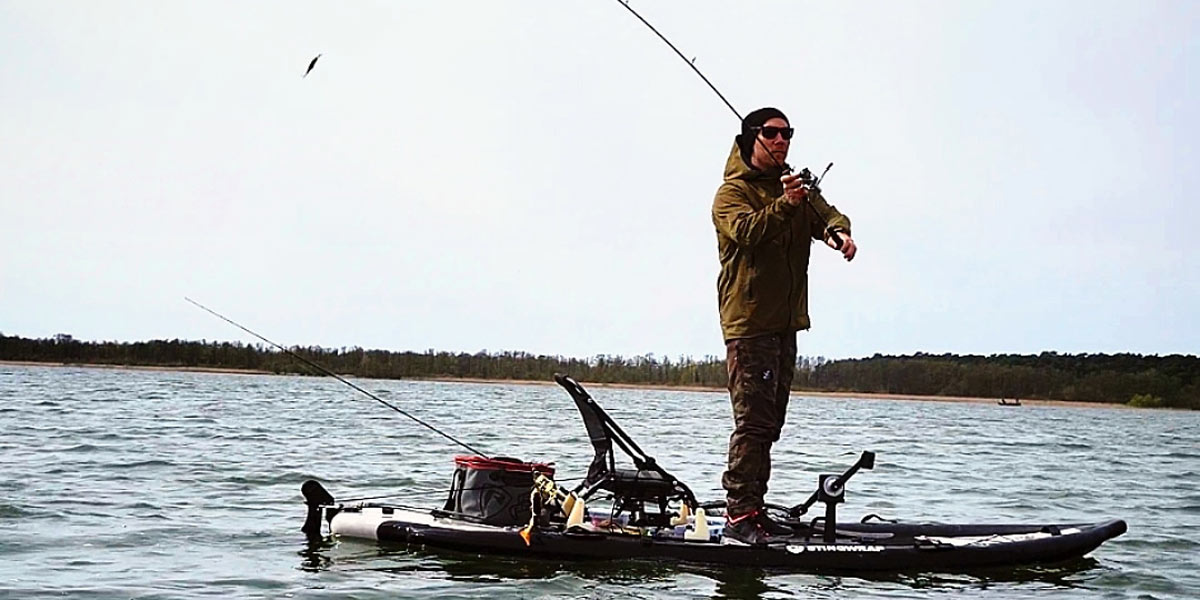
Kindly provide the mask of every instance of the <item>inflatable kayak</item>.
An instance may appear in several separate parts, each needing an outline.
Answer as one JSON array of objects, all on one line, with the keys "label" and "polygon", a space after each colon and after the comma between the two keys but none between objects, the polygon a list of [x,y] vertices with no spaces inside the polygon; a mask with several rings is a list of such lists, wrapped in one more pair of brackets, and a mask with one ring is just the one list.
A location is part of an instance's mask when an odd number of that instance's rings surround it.
[{"label": "inflatable kayak", "polygon": [[709,540],[685,539],[671,530],[635,534],[584,529],[539,531],[527,545],[518,528],[473,523],[431,511],[384,505],[363,505],[341,509],[330,522],[334,535],[433,548],[567,560],[610,559],[643,559],[782,568],[799,571],[832,571],[953,570],[1062,561],[1084,555],[1127,529],[1121,520],[1090,524],[1026,525],[956,525],[877,523],[838,524],[834,541],[826,542],[821,531],[810,530],[762,547],[720,544],[720,519],[709,519]]},{"label": "inflatable kayak", "polygon": [[[312,540],[321,540],[325,526],[335,536],[428,548],[565,560],[637,559],[778,568],[797,571],[957,571],[974,568],[1052,563],[1080,557],[1127,530],[1122,519],[1088,523],[1020,524],[972,524],[902,523],[870,515],[856,522],[837,521],[837,504],[844,502],[846,484],[859,470],[874,468],[874,453],[867,452],[843,474],[820,475],[817,490],[804,502],[792,507],[767,505],[773,519],[792,528],[793,535],[777,537],[765,545],[744,545],[722,537],[724,502],[699,503],[689,488],[646,455],[575,381],[559,374],[556,379],[576,401],[596,453],[583,482],[570,491],[556,485],[553,466],[500,457],[458,456],[449,496],[441,509],[425,509],[380,503],[339,503],[315,480],[301,486],[309,512],[303,530]],[[633,460],[634,469],[617,468],[616,448]],[[824,515],[805,520],[806,512],[818,501],[825,505]]]}]

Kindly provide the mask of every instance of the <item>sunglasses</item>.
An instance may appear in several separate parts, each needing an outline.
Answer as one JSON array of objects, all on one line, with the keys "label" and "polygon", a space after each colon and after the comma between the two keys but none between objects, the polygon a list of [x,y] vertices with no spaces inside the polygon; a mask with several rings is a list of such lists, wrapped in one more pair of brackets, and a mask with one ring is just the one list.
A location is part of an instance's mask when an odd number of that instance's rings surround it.
[{"label": "sunglasses", "polygon": [[788,127],[784,128],[771,126],[763,126],[754,128],[756,130],[761,134],[763,138],[768,140],[773,139],[778,135],[782,135],[784,140],[790,140],[794,134],[794,128]]}]

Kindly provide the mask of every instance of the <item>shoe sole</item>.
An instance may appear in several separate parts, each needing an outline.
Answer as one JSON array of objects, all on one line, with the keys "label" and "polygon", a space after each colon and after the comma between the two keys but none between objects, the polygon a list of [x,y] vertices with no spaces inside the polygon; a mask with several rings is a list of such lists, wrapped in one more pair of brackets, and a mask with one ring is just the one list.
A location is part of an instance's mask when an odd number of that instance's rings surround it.
[{"label": "shoe sole", "polygon": [[720,541],[721,545],[748,547],[765,547],[772,543],[774,540],[768,540],[758,543],[752,543],[733,538],[723,536]]}]

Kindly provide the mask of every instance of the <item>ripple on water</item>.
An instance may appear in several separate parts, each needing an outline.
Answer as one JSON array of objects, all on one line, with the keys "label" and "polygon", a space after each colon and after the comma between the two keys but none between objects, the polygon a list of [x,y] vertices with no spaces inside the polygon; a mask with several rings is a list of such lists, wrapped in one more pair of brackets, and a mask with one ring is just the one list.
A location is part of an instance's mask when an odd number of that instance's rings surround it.
[{"label": "ripple on water", "polygon": [[1200,515],[1200,495],[1191,495],[1179,499],[1177,504],[1172,503],[1165,506],[1167,510],[1179,511],[1184,513]]},{"label": "ripple on water", "polygon": [[238,475],[230,476],[225,479],[225,483],[256,486],[283,485],[292,485],[313,478],[311,474],[297,471],[289,471],[280,473],[270,474]]},{"label": "ripple on water", "polygon": [[113,461],[104,463],[100,466],[107,469],[121,470],[134,469],[143,469],[151,467],[166,467],[175,466],[174,461],[155,459],[147,459],[145,460]]},{"label": "ripple on water", "polygon": [[34,512],[12,504],[0,503],[0,519],[18,519],[31,516],[35,513]]},{"label": "ripple on water", "polygon": [[78,454],[89,454],[98,450],[103,450],[102,446],[98,446],[94,444],[72,444],[74,445],[63,446],[60,448],[47,448],[47,452],[78,452]]}]

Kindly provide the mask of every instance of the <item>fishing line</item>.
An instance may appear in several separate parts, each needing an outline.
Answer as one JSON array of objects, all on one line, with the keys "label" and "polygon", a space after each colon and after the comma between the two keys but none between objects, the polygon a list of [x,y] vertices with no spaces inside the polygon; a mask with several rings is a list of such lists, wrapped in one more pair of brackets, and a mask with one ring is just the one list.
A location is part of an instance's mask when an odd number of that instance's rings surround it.
[{"label": "fishing line", "polygon": [[491,457],[418,418],[358,386],[319,364],[284,347],[245,327],[207,307],[185,296],[186,301],[257,338],[292,357],[315,369],[323,374],[334,378],[357,391],[397,412],[475,454],[487,458]]},{"label": "fishing line", "polygon": [[[655,27],[630,6],[628,0],[616,0],[627,10],[647,27],[685,62],[721,100],[739,120],[744,120],[739,112],[704,74],[695,65],[695,57],[689,60],[682,52]],[[826,224],[826,232],[834,243],[836,248],[841,249],[843,241],[839,233],[830,226],[827,218],[822,216],[806,195],[805,202],[817,217]],[[785,173],[791,173],[792,170],[790,166],[777,160],[774,155],[761,139],[755,134],[755,141],[762,146],[775,164]],[[824,176],[832,166],[832,161],[825,169],[821,176],[817,178],[811,184],[813,188],[817,188]],[[807,174],[812,177],[806,168],[800,176]]]}]

